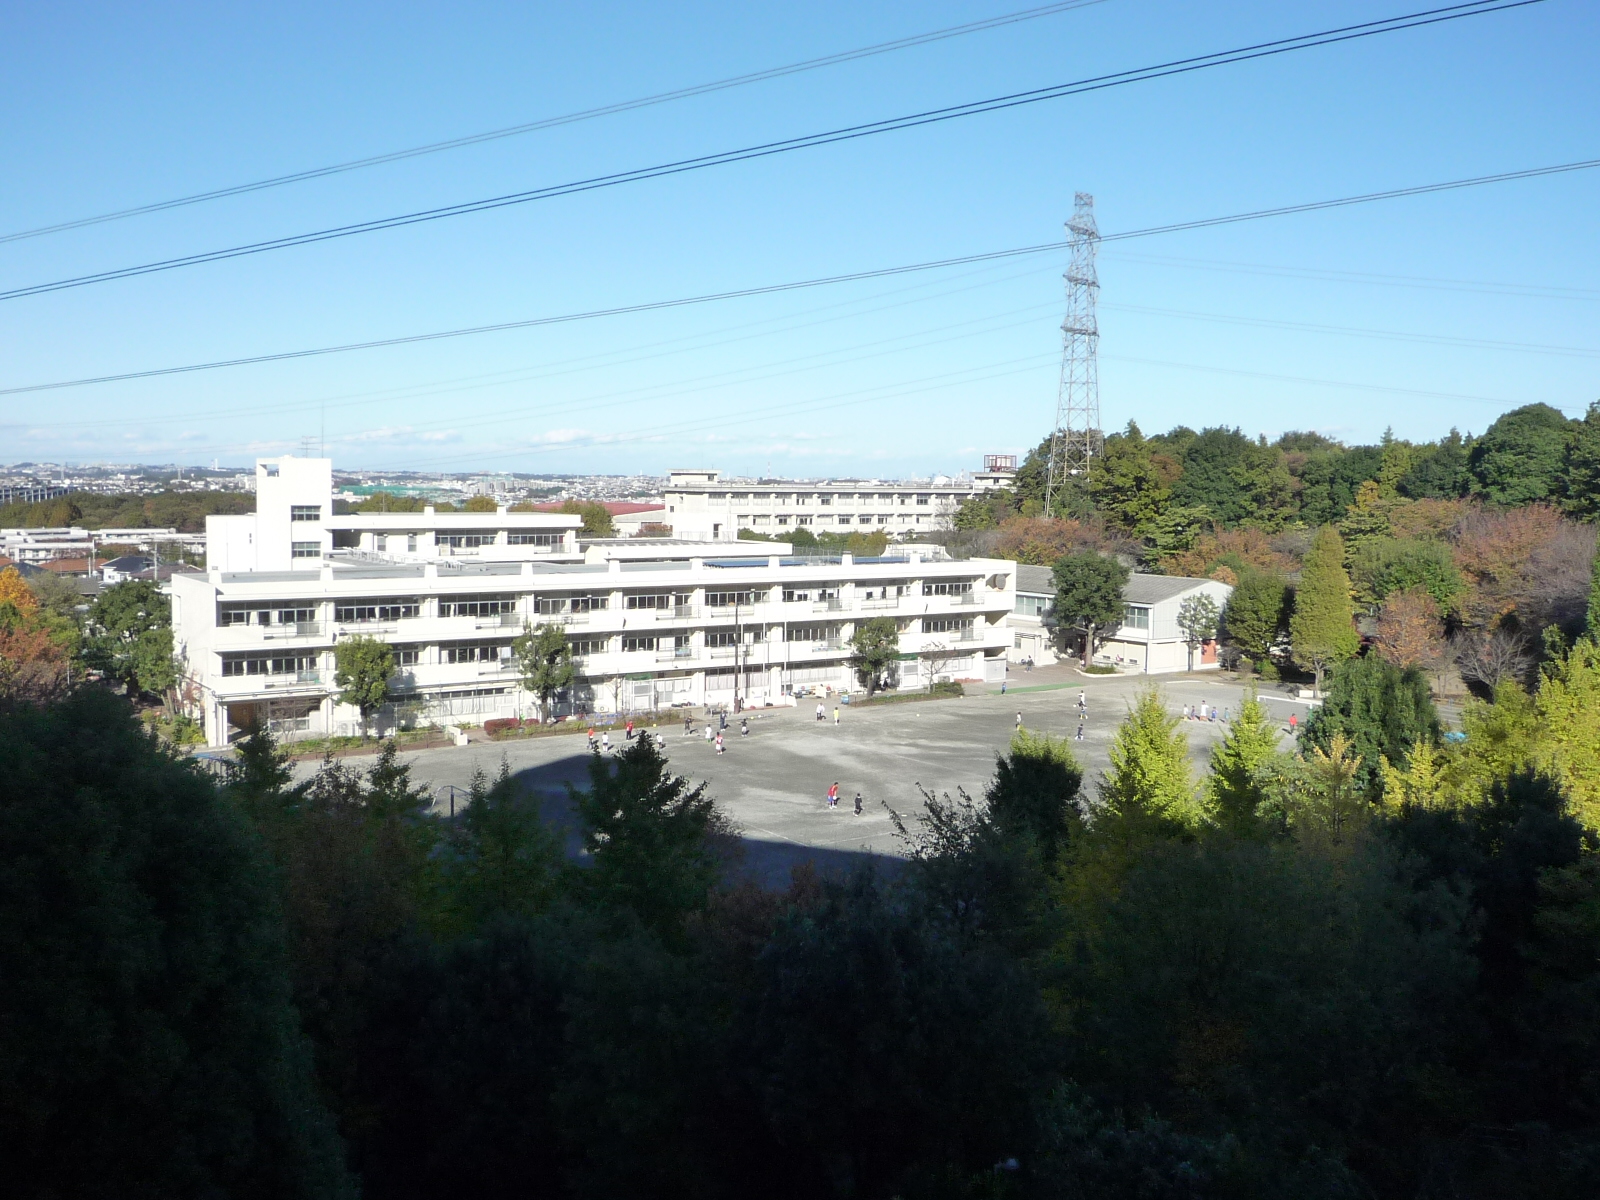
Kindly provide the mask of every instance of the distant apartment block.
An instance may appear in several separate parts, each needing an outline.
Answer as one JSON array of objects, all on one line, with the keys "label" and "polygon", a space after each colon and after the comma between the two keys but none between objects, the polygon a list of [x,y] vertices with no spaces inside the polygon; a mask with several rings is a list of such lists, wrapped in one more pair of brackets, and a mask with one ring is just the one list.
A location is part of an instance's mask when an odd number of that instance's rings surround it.
[{"label": "distant apartment block", "polygon": [[1016,467],[1015,456],[987,455],[984,470],[962,478],[899,482],[871,480],[759,481],[723,480],[718,469],[682,469],[671,471],[664,497],[667,513],[663,519],[677,536],[716,541],[736,541],[740,529],[781,537],[805,528],[813,533],[886,532],[899,541],[946,529],[960,504],[971,497],[1013,485]]}]

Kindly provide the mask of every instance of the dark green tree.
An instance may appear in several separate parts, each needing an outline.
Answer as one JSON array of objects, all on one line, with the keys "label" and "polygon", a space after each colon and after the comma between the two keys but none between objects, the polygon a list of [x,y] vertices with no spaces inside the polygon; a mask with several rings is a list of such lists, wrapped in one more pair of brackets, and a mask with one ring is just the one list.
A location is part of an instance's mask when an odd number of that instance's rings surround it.
[{"label": "dark green tree", "polygon": [[522,686],[538,699],[541,720],[548,721],[553,714],[553,699],[558,692],[571,684],[576,674],[570,645],[561,624],[552,622],[536,627],[525,623],[524,632],[512,642],[512,656],[518,667]]},{"label": "dark green tree", "polygon": [[1378,446],[1339,447],[1336,442],[1290,455],[1289,470],[1300,483],[1299,502],[1299,518],[1308,525],[1316,526],[1340,521],[1355,501],[1358,489],[1363,482],[1377,479],[1382,470],[1384,449]]},{"label": "dark green tree", "polygon": [[1041,859],[1050,866],[1068,846],[1075,830],[1081,827],[1083,817],[1080,800],[1083,772],[1066,739],[1018,728],[1014,734],[1006,754],[998,757],[994,776],[985,794],[989,817],[1003,834],[1029,838],[1038,846]]},{"label": "dark green tree", "polygon": [[897,659],[899,651],[899,635],[897,621],[891,617],[876,617],[857,623],[850,641],[852,650],[851,663],[859,678],[865,682],[869,696],[874,694],[890,664]]},{"label": "dark green tree", "polygon": [[83,650],[86,663],[137,692],[163,697],[176,684],[177,670],[173,658],[170,601],[152,581],[131,580],[104,589],[89,609],[87,636]]},{"label": "dark green tree", "polygon": [[339,640],[335,648],[335,685],[340,688],[339,701],[356,707],[360,712],[364,737],[370,717],[386,703],[389,683],[395,672],[395,658],[392,648],[386,643],[365,634]]},{"label": "dark green tree", "polygon": [[0,713],[0,954],[0,1138],[7,1147],[7,1189],[17,1196],[350,1196],[341,1149],[319,1098],[290,997],[274,875],[260,844],[206,774],[158,749],[119,699],[89,688],[54,706]]},{"label": "dark green tree", "polygon": [[1263,811],[1268,799],[1268,768],[1279,755],[1277,731],[1252,688],[1247,692],[1224,740],[1213,747],[1206,783],[1212,821],[1238,836],[1255,836],[1261,832]]},{"label": "dark green tree", "polygon": [[1103,451],[1089,477],[1088,490],[1098,510],[1115,525],[1135,536],[1143,536],[1144,529],[1165,508],[1171,492],[1153,460],[1152,448],[1135,423],[1130,421],[1125,431],[1106,437]]},{"label": "dark green tree", "polygon": [[1393,593],[1415,587],[1425,588],[1443,614],[1453,612],[1466,586],[1448,544],[1439,541],[1383,537],[1369,540],[1352,551],[1350,572],[1353,591],[1365,604],[1376,605]]},{"label": "dark green tree", "polygon": [[582,889],[601,910],[620,915],[626,914],[666,937],[676,936],[688,914],[704,907],[734,844],[733,828],[701,784],[692,788],[684,777],[671,775],[666,760],[651,738],[638,738],[611,761],[594,754],[589,765],[590,786],[587,791],[570,790],[592,866],[580,876]]},{"label": "dark green tree", "polygon": [[1184,450],[1182,460],[1183,472],[1172,488],[1171,501],[1178,506],[1205,508],[1218,523],[1230,525],[1259,514],[1252,511],[1250,491],[1239,472],[1240,465],[1252,457],[1256,445],[1238,430],[1218,427],[1203,430]]},{"label": "dark green tree", "polygon": [[1411,499],[1453,499],[1466,495],[1471,488],[1472,476],[1469,465],[1470,446],[1453,427],[1438,443],[1426,444],[1414,447],[1409,466],[1396,485],[1399,494]]},{"label": "dark green tree", "polygon": [[1590,404],[1583,420],[1574,424],[1566,447],[1562,470],[1561,497],[1563,508],[1578,519],[1593,522],[1600,514],[1600,400]]},{"label": "dark green tree", "polygon": [[1334,736],[1341,733],[1348,739],[1351,752],[1361,759],[1355,782],[1369,800],[1377,801],[1381,792],[1380,756],[1399,767],[1409,759],[1412,748],[1420,742],[1437,743],[1440,726],[1424,675],[1414,668],[1401,669],[1374,653],[1346,661],[1334,669],[1331,683],[1322,705],[1314,710],[1302,729],[1301,747],[1330,751]]},{"label": "dark green tree", "polygon": [[1561,487],[1564,458],[1575,424],[1550,405],[1539,403],[1518,408],[1499,417],[1474,444],[1469,459],[1475,491],[1491,503],[1510,507],[1557,497]]},{"label": "dark green tree", "polygon": [[1270,652],[1287,630],[1289,595],[1287,586],[1280,576],[1257,570],[1250,570],[1241,575],[1224,610],[1222,622],[1226,636],[1248,656],[1258,669],[1270,661]]},{"label": "dark green tree", "polygon": [[1120,627],[1126,611],[1122,593],[1131,572],[1116,559],[1092,552],[1083,552],[1062,558],[1054,565],[1053,574],[1057,592],[1054,612],[1058,623],[1083,632],[1083,663],[1087,668],[1101,636]]}]

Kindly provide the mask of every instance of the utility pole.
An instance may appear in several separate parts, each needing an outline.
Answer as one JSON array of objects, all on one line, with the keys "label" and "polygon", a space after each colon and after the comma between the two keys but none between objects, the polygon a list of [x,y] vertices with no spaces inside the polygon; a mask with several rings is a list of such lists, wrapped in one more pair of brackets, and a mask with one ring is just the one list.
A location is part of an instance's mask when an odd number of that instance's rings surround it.
[{"label": "utility pole", "polygon": [[1056,418],[1051,440],[1045,495],[1045,516],[1051,517],[1057,497],[1072,477],[1086,477],[1093,458],[1100,452],[1101,440],[1097,363],[1098,332],[1096,306],[1099,287],[1095,262],[1099,237],[1094,215],[1092,194],[1076,193],[1073,215],[1066,225],[1072,255],[1066,274],[1066,315],[1062,326],[1063,346]]}]

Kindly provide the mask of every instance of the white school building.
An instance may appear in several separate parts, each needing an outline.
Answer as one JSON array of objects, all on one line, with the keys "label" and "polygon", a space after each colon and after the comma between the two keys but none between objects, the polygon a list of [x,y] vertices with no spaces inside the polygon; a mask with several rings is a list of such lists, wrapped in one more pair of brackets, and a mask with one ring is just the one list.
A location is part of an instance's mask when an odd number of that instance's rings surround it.
[{"label": "white school building", "polygon": [[258,462],[256,514],[208,518],[207,570],[172,580],[174,632],[189,704],[203,719],[209,744],[220,747],[260,722],[286,737],[355,733],[360,713],[338,700],[333,654],[340,639],[368,634],[392,645],[398,669],[377,725],[477,724],[488,718],[535,715],[511,659],[511,641],[528,625],[560,623],[570,640],[579,677],[557,704],[562,712],[650,712],[676,705],[793,703],[797,695],[860,689],[848,661],[856,622],[890,616],[901,630],[896,686],[926,686],[929,676],[997,683],[1004,676],[1017,565],[999,559],[949,560],[938,547],[902,546],[882,556],[795,556],[780,544],[644,539],[579,539],[579,517],[552,513],[424,513],[332,515],[332,460],[286,457]]}]

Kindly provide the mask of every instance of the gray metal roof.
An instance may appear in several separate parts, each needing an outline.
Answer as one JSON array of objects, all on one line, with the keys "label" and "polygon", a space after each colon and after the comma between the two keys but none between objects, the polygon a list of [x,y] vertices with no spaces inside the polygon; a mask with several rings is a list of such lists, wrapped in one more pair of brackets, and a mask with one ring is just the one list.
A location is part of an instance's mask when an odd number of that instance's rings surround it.
[{"label": "gray metal roof", "polygon": [[1125,603],[1140,605],[1153,605],[1182,595],[1201,585],[1215,581],[1201,578],[1168,576],[1133,572],[1123,590]]},{"label": "gray metal roof", "polygon": [[1019,564],[1017,568],[1017,585],[1016,590],[1020,593],[1055,596],[1056,590],[1052,569],[1048,567]]}]

